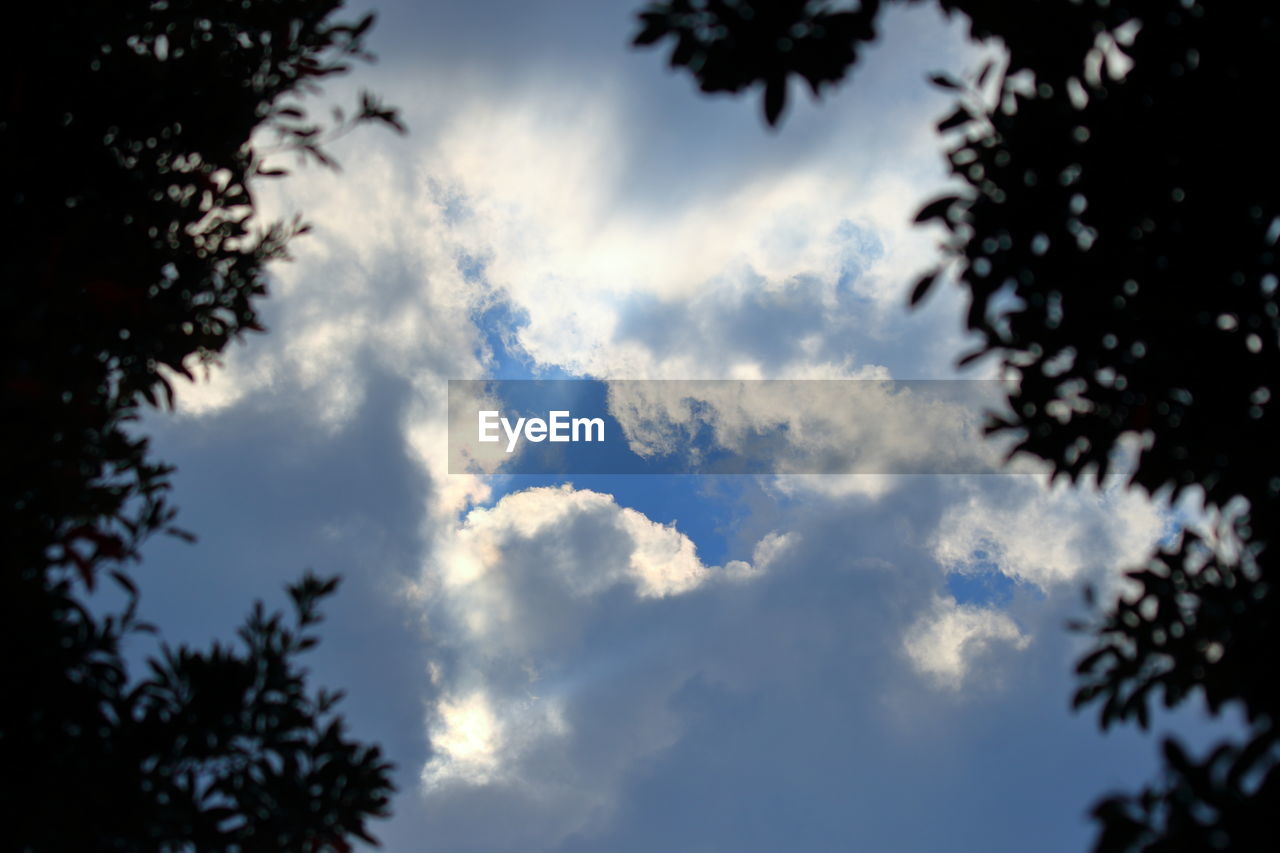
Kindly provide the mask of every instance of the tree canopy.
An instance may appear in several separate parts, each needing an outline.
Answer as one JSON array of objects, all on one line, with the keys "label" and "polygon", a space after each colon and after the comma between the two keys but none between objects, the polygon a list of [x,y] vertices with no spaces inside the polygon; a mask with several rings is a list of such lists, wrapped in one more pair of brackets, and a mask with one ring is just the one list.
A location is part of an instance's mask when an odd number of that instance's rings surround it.
[{"label": "tree canopy", "polygon": [[[1163,776],[1138,794],[1108,797],[1097,804],[1098,850],[1251,849],[1275,835],[1268,822],[1280,802],[1280,686],[1272,656],[1278,645],[1275,528],[1280,499],[1273,384],[1280,373],[1280,314],[1276,244],[1280,236],[1280,184],[1270,125],[1280,67],[1280,19],[1269,5],[1195,0],[1030,0],[1012,6],[990,0],[936,0],[942,12],[966,18],[971,38],[1001,45],[1005,58],[972,74],[936,73],[932,83],[956,94],[956,110],[939,123],[960,190],[925,205],[916,221],[942,224],[944,265],[919,280],[909,300],[917,304],[939,280],[954,279],[968,294],[967,324],[984,343],[962,361],[991,355],[1018,381],[1008,396],[1012,417],[991,427],[1016,436],[1018,451],[1048,461],[1054,477],[1102,480],[1126,445],[1139,448],[1131,482],[1172,499],[1199,488],[1214,519],[1210,532],[1187,532],[1128,573],[1137,591],[1107,605],[1090,626],[1097,648],[1080,661],[1076,705],[1097,705],[1103,728],[1121,720],[1146,726],[1155,700],[1172,707],[1198,694],[1214,713],[1234,704],[1250,723],[1248,735],[1194,759],[1174,738],[1165,741]],[[853,69],[889,2],[836,3],[813,0],[671,0],[642,9],[636,45],[671,44],[670,64],[688,69],[705,92],[739,92],[759,86],[766,122],[779,123],[795,76],[818,95]]]},{"label": "tree canopy", "polygon": [[[142,405],[172,402],[172,379],[214,359],[237,335],[260,329],[254,305],[266,292],[266,268],[305,227],[299,222],[262,225],[254,219],[254,182],[281,173],[263,163],[269,146],[329,165],[323,144],[334,133],[368,121],[400,126],[395,114],[366,93],[350,117],[338,110],[327,124],[310,120],[302,99],[366,54],[362,42],[373,20],[335,21],[339,0],[129,0],[105,5],[49,1],[11,12],[11,40],[3,56],[0,144],[5,235],[0,347],[5,564],[0,580],[7,696],[0,717],[6,844],[18,849],[347,849],[349,837],[367,838],[366,819],[386,813],[391,783],[379,749],[347,738],[331,692],[310,690],[295,658],[314,644],[319,603],[337,584],[308,576],[291,589],[294,619],[256,608],[239,632],[240,648],[167,649],[144,678],[130,677],[119,649],[123,637],[144,627],[133,615],[138,593],[126,570],[148,534],[174,529],[166,467],[150,457],[146,441],[126,429]],[[105,576],[122,586],[131,604],[106,617],[89,611],[81,594]]]}]

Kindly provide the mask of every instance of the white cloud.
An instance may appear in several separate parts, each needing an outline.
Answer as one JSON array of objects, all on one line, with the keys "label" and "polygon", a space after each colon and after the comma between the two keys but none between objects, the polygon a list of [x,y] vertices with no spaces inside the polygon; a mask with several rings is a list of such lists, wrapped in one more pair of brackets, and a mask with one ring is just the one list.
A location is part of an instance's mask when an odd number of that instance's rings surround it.
[{"label": "white cloud", "polygon": [[988,650],[996,643],[1004,643],[1019,651],[1028,647],[1030,640],[1008,614],[999,610],[956,603],[953,599],[936,596],[930,609],[908,628],[903,643],[903,647],[914,668],[941,686],[957,691]]},{"label": "white cloud", "polygon": [[[851,620],[807,602],[779,611],[768,601],[750,601],[736,615],[736,633],[696,649],[662,620],[698,596],[731,599],[802,563],[796,531],[760,534],[749,560],[707,566],[684,533],[617,504],[610,495],[566,486],[513,493],[487,507],[492,484],[480,475],[447,475],[445,379],[482,377],[493,365],[475,315],[502,302],[521,320],[516,341],[542,367],[628,378],[884,376],[894,364],[866,352],[896,334],[909,281],[933,258],[932,235],[909,228],[909,219],[941,180],[941,158],[929,123],[936,101],[877,105],[873,137],[861,135],[869,113],[851,111],[804,148],[752,159],[727,143],[712,178],[680,165],[655,178],[647,202],[633,198],[648,137],[625,113],[628,99],[607,80],[558,80],[553,88],[476,92],[442,86],[420,99],[421,73],[385,93],[421,118],[408,140],[364,139],[339,176],[308,172],[263,194],[282,215],[301,208],[317,230],[294,246],[298,261],[278,268],[272,335],[231,351],[223,374],[180,395],[185,411],[208,416],[255,398],[302,412],[300,429],[339,430],[362,407],[371,374],[388,373],[412,390],[401,417],[404,445],[429,482],[422,510],[423,569],[416,591],[436,654],[430,664],[435,691],[423,720],[435,752],[423,769],[428,815],[455,815],[479,849],[539,849],[607,822],[638,763],[676,744],[687,723],[671,705],[674,694],[706,669],[748,692],[766,683],[821,691],[835,665],[814,676],[820,655],[842,660]],[[1025,647],[1029,637],[1006,614],[943,602],[911,625],[904,646],[915,667],[943,684],[970,679],[984,649]],[[939,561],[965,560],[993,517],[966,502],[945,520],[934,547]],[[1011,572],[1026,578],[1067,576],[1085,560],[1072,556],[1037,571],[1041,555],[1017,538],[1001,543]],[[868,598],[857,636],[870,648],[898,643],[906,620]],[[844,543],[850,524],[829,532],[823,547],[887,585],[897,564]],[[885,494],[886,478],[819,478],[833,494],[803,496],[838,500],[844,490]],[[910,348],[938,347],[941,366],[959,351],[936,335]],[[727,411],[726,424],[740,430],[762,413]],[[868,543],[890,532],[865,530]],[[762,632],[760,614],[777,615]]]},{"label": "white cloud", "polygon": [[424,774],[424,780],[430,788],[446,780],[456,779],[472,785],[483,785],[493,781],[499,768],[500,752],[503,746],[503,734],[498,720],[485,695],[481,692],[473,692],[464,696],[444,696],[437,701],[430,737],[436,757],[431,767]]},{"label": "white cloud", "polygon": [[[427,790],[441,802],[481,787],[511,797],[535,800],[561,823],[549,831],[562,837],[610,811],[627,767],[638,757],[668,747],[681,728],[664,703],[689,673],[689,663],[665,649],[663,637],[640,638],[598,647],[591,640],[614,619],[652,612],[662,601],[713,585],[733,585],[756,578],[791,545],[794,537],[778,534],[763,536],[754,551],[754,564],[733,560],[722,567],[704,565],[687,535],[616,503],[610,495],[566,486],[532,488],[506,495],[491,507],[471,508],[450,536],[438,542],[431,567],[418,591],[441,649],[435,667],[440,693],[427,719],[433,755],[421,774]],[[619,692],[629,698],[609,723],[617,737],[600,745],[592,732],[602,721],[586,708],[615,701]],[[590,740],[594,757],[584,763],[580,752]],[[638,677],[619,683],[621,674],[637,667]]]},{"label": "white cloud", "polygon": [[[722,569],[701,564],[691,540],[672,526],[657,524],[635,510],[618,505],[610,495],[588,490],[579,490],[567,485],[533,488],[506,495],[493,507],[471,509],[456,533],[456,549],[442,560],[446,588],[456,590],[475,584],[490,584],[511,570],[505,555],[513,549],[539,548],[540,563],[529,568],[553,576],[575,597],[590,597],[617,583],[627,583],[641,598],[657,598],[685,593],[716,577],[719,571],[733,576],[746,570],[734,562]],[[572,543],[564,538],[566,531],[579,536]]]},{"label": "white cloud", "polygon": [[[792,381],[762,382],[741,381],[631,382],[609,382],[608,399],[610,413],[621,423],[631,450],[641,456],[668,455],[684,450],[698,459],[693,436],[708,436],[709,450],[728,450],[769,472],[819,474],[969,473],[1000,470],[1001,452],[981,434],[988,410],[994,410],[1002,398],[995,383],[920,383]],[[874,372],[864,378],[882,378]]]},{"label": "white cloud", "polygon": [[956,501],[947,507],[929,545],[936,560],[947,570],[965,572],[987,563],[996,563],[1000,572],[1016,580],[1030,583],[1044,589],[1101,576],[1104,570],[1131,568],[1143,561],[1163,534],[1167,520],[1159,505],[1137,491],[1114,485],[1102,491],[1071,487],[1062,481],[1047,489],[1039,477],[1025,476],[994,484],[999,488],[984,488],[980,481],[966,480]]}]

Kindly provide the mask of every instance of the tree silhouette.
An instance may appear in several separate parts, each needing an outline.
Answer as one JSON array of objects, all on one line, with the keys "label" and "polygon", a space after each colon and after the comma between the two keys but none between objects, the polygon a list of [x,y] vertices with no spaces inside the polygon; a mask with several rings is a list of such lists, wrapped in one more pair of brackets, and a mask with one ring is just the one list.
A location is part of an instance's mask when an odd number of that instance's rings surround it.
[{"label": "tree silhouette", "polygon": [[[1173,739],[1165,740],[1162,777],[1138,794],[1105,798],[1095,807],[1099,850],[1270,849],[1277,839],[1270,820],[1280,805],[1280,686],[1272,656],[1278,644],[1275,532],[1280,486],[1272,392],[1280,368],[1276,241],[1280,236],[1280,183],[1270,124],[1279,79],[1280,17],[1270,5],[1176,0],[1032,0],[1013,5],[985,0],[937,0],[942,11],[966,17],[972,38],[1001,44],[1006,59],[963,79],[937,73],[932,83],[957,94],[956,110],[937,125],[950,142],[949,162],[963,190],[927,204],[916,219],[945,227],[944,265],[918,281],[909,301],[918,303],[941,276],[953,276],[969,294],[968,324],[985,342],[962,361],[994,354],[1019,381],[1009,397],[1012,418],[991,427],[1017,436],[1018,450],[1049,462],[1055,475],[1074,481],[1105,476],[1118,449],[1131,439],[1141,448],[1131,482],[1174,499],[1197,486],[1217,519],[1210,534],[1186,532],[1129,575],[1137,590],[1105,608],[1093,625],[1097,648],[1080,662],[1076,705],[1098,704],[1102,727],[1130,719],[1145,728],[1153,701],[1173,707],[1198,692],[1214,713],[1231,704],[1243,711],[1250,731],[1196,759]],[[670,63],[689,69],[705,92],[735,92],[762,86],[765,119],[775,125],[784,112],[790,75],[801,77],[816,95],[844,77],[874,37],[883,2],[864,0],[855,6],[812,0],[671,0],[642,10],[636,45],[673,42]]]},{"label": "tree silhouette", "polygon": [[[125,634],[146,628],[133,617],[138,592],[123,570],[148,534],[173,528],[166,467],[150,458],[146,441],[125,431],[142,404],[172,403],[172,378],[214,360],[231,339],[259,327],[254,303],[266,293],[264,269],[304,227],[298,222],[258,226],[254,221],[253,181],[282,173],[263,164],[265,145],[332,166],[322,144],[334,134],[368,121],[399,126],[396,115],[366,93],[349,119],[339,109],[327,126],[310,120],[301,99],[366,55],[361,43],[373,19],[334,23],[338,0],[130,0],[102,5],[50,0],[11,11],[0,117],[4,228],[0,409],[0,466],[5,564],[0,580],[5,699],[0,715],[5,846],[21,850],[124,849],[347,850],[349,835],[367,839],[365,819],[385,814],[391,785],[379,750],[348,739],[332,710],[337,694],[308,691],[296,656],[313,645],[318,602],[337,585],[308,576],[291,589],[295,625],[257,607],[238,635],[244,648],[166,649],[145,680],[130,680],[118,647]],[[131,603],[120,613],[95,617],[78,598],[104,574],[124,588]]]}]

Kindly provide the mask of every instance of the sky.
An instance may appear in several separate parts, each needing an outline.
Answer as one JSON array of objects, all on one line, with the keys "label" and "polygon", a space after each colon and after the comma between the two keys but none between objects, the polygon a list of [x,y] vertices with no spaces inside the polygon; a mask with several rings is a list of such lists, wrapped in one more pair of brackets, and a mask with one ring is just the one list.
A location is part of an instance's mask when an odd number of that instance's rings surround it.
[{"label": "sky", "polygon": [[[657,52],[629,49],[637,2],[382,2],[369,44],[380,60],[327,91],[333,101],[368,87],[402,110],[407,136],[367,128],[334,144],[341,172],[308,167],[258,189],[264,218],[302,213],[314,227],[273,270],[263,334],[245,339],[200,383],[180,389],[178,410],[144,420],[157,456],[176,465],[174,500],[199,543],[154,538],[137,573],[144,615],[173,643],[229,638],[256,598],[283,607],[283,586],[307,570],[344,577],[309,663],[313,682],[349,691],[341,707],[355,736],[380,743],[395,766],[394,816],[372,828],[388,851],[583,853],[597,851],[1085,850],[1092,835],[1086,813],[1097,796],[1151,779],[1158,762],[1155,735],[1098,730],[1093,712],[1070,713],[1071,666],[1087,643],[1064,624],[1084,615],[1083,584],[1120,594],[1119,568],[1136,565],[1186,514],[1109,483],[1102,488],[1050,487],[1042,476],[548,475],[449,472],[448,379],[941,379],[991,377],[992,364],[961,374],[952,366],[968,349],[960,288],[945,285],[916,312],[905,308],[910,285],[937,260],[939,233],[910,225],[916,209],[947,189],[943,144],[932,127],[951,105],[925,74],[978,68],[984,53],[929,9],[894,10],[852,80],[817,105],[796,89],[780,131],[765,129],[757,98],[705,98]],[[1191,708],[1153,723],[1204,744],[1215,728]]]}]

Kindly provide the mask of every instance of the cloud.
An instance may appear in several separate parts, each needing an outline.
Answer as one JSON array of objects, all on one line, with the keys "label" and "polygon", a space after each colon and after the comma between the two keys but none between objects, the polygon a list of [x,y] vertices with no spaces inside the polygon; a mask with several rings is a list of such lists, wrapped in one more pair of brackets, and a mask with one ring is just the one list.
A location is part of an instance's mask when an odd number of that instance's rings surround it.
[{"label": "cloud", "polygon": [[[648,128],[627,115],[617,81],[587,86],[580,81],[459,98],[423,90],[391,75],[387,99],[404,104],[415,133],[406,138],[363,133],[359,150],[339,146],[340,175],[310,168],[259,189],[263,221],[302,211],[315,230],[294,243],[295,261],[273,267],[273,297],[265,311],[272,334],[232,348],[209,382],[179,386],[179,411],[196,417],[248,403],[295,405],[307,411],[308,427],[332,432],[349,422],[364,400],[364,375],[371,366],[412,382],[417,397],[404,429],[433,478],[448,469],[439,437],[445,378],[481,378],[497,364],[499,341],[476,322],[497,306],[514,319],[508,342],[531,367],[605,376],[867,376],[886,372],[860,344],[890,334],[906,279],[929,256],[928,237],[908,227],[912,207],[941,173],[937,165],[921,169],[920,186],[907,190],[901,173],[878,168],[877,151],[893,147],[935,164],[937,144],[921,121],[886,115],[884,145],[850,156],[837,126],[810,140],[813,158],[765,157],[755,146],[724,150],[707,176],[673,168],[650,188],[672,200],[663,206],[637,192],[635,170],[647,161]],[[484,490],[481,483],[441,482],[442,506],[456,512]],[[902,107],[917,119],[928,103]]]},{"label": "cloud", "polygon": [[939,685],[955,690],[959,689],[978,658],[995,643],[1006,643],[1018,650],[1026,649],[1031,639],[1023,633],[1009,615],[998,610],[958,604],[952,599],[936,595],[929,611],[908,628],[902,646],[916,670],[932,679]]},{"label": "cloud", "polygon": [[[433,753],[422,772],[422,781],[436,804],[473,800],[478,796],[514,798],[560,822],[546,831],[562,838],[607,813],[627,768],[640,757],[668,747],[681,727],[664,703],[692,672],[669,637],[642,630],[663,602],[714,587],[731,587],[761,577],[792,543],[793,537],[776,534],[761,537],[750,563],[734,559],[722,567],[704,565],[690,539],[673,526],[658,524],[603,493],[565,486],[528,489],[505,495],[491,507],[473,507],[433,556],[433,566],[418,589],[438,649],[433,670],[439,692],[427,719]],[[603,743],[598,728],[607,724],[614,737]]]},{"label": "cloud", "polygon": [[[751,105],[739,103],[731,129],[704,119],[719,106],[667,86],[647,63],[629,78],[617,62],[583,78],[576,49],[559,64],[538,56],[534,66],[501,72],[524,48],[495,53],[488,33],[481,51],[462,61],[432,65],[431,52],[415,55],[412,75],[383,77],[388,100],[402,104],[414,133],[402,147],[392,179],[439,203],[453,254],[470,258],[485,285],[520,318],[514,341],[533,363],[601,377],[676,378],[740,376],[845,375],[880,362],[886,348],[920,355],[959,330],[886,346],[912,277],[934,259],[933,233],[909,226],[917,207],[945,182],[945,165],[930,120],[945,109],[948,98],[911,78],[911,96],[877,91],[876,71],[894,63],[873,63],[860,71],[871,82],[817,111],[797,103],[794,121],[807,123],[775,138],[763,133]],[[893,50],[928,64],[939,61],[938,22],[917,17],[912,28],[933,34],[928,52],[912,37],[896,38]],[[424,88],[419,81],[448,72],[449,88]],[[930,367],[945,370],[953,353],[934,352]],[[671,124],[673,107],[698,130]],[[577,8],[567,13],[576,20],[597,14]],[[379,218],[395,217],[394,203]]]},{"label": "cloud", "polygon": [[657,598],[684,593],[719,577],[739,578],[749,573],[751,568],[738,560],[722,568],[703,566],[690,539],[670,525],[657,524],[633,509],[619,506],[609,494],[565,486],[533,488],[508,494],[492,507],[471,509],[456,533],[456,546],[443,565],[445,588],[458,591],[472,585],[491,585],[512,574],[511,557],[529,563],[529,570],[550,576],[574,598],[591,597],[619,583],[628,584],[639,598]]},{"label": "cloud", "polygon": [[1101,577],[1108,570],[1132,568],[1144,560],[1165,532],[1167,515],[1158,504],[1139,492],[1114,484],[1101,491],[1071,487],[1063,481],[1047,489],[1040,478],[1027,476],[1002,481],[997,488],[984,488],[982,483],[971,480],[963,484],[955,502],[947,507],[929,544],[934,557],[947,571],[970,572],[994,563],[1005,576],[1044,589]]},{"label": "cloud", "polygon": [[[512,318],[507,343],[530,369],[617,378],[943,376],[961,347],[959,311],[906,318],[900,308],[912,278],[936,257],[931,235],[907,224],[943,180],[939,144],[928,127],[948,96],[907,97],[871,64],[858,69],[868,100],[845,100],[816,112],[798,103],[787,135],[758,134],[757,105],[681,100],[682,124],[669,122],[671,79],[636,115],[637,88],[620,73],[562,73],[550,48],[537,75],[505,67],[426,86],[448,63],[383,64],[387,100],[405,105],[413,134],[406,139],[362,135],[358,148],[339,149],[342,175],[309,171],[262,192],[270,212],[304,211],[316,231],[295,245],[296,262],[278,268],[267,320],[274,333],[231,350],[224,373],[180,395],[183,410],[204,417],[257,406],[289,412],[292,441],[339,434],[371,406],[369,376],[388,376],[408,391],[395,436],[342,448],[355,473],[362,454],[391,460],[423,481],[414,530],[396,533],[422,546],[412,605],[422,616],[425,648],[388,652],[420,658],[428,674],[368,703],[417,709],[434,751],[420,762],[423,790],[403,794],[397,814],[442,850],[541,850],[608,837],[638,779],[669,760],[675,783],[700,769],[758,760],[754,800],[730,777],[691,794],[744,798],[721,812],[749,829],[716,837],[751,849],[749,804],[791,793],[799,815],[851,778],[888,780],[878,795],[918,806],[914,783],[934,778],[934,755],[907,784],[892,784],[899,757],[876,742],[894,724],[919,737],[921,716],[950,733],[948,707],[927,690],[955,684],[980,697],[992,681],[977,677],[1003,650],[1023,675],[1045,669],[1045,626],[1059,626],[1056,592],[1151,532],[1146,511],[1123,500],[1102,512],[1018,487],[890,483],[886,477],[775,480],[753,497],[730,533],[732,558],[710,566],[681,527],[656,523],[602,491],[559,486],[510,493],[491,505],[494,484],[482,475],[447,475],[445,379],[484,377],[502,360],[503,336],[480,325],[489,311]],[[1035,617],[957,603],[939,594],[944,571],[967,571],[980,547],[996,552],[1009,576],[1045,587],[1050,604]],[[924,92],[918,67],[947,65],[935,39],[912,33],[910,55],[889,37],[882,57],[911,57],[911,86]],[[724,409],[726,436],[768,413]],[[1033,525],[1016,527],[1019,500],[1040,508]],[[368,502],[342,483],[326,488],[335,501]],[[419,747],[399,726],[380,733],[385,740]],[[737,109],[737,124],[690,118]],[[845,814],[847,805],[825,802],[822,814]],[[559,27],[539,11],[540,34]],[[941,791],[929,803],[951,803],[955,791]],[[636,831],[631,844],[662,847]],[[930,304],[955,309],[955,294]]]},{"label": "cloud", "polygon": [[272,297],[263,306],[270,335],[248,337],[225,354],[224,366],[199,383],[178,385],[178,411],[191,417],[212,414],[255,397],[283,399],[310,410],[311,426],[333,431],[349,421],[361,405],[370,367],[416,382],[425,382],[433,399],[444,399],[444,377],[481,374],[483,339],[470,317],[492,299],[481,283],[468,280],[456,243],[450,238],[445,204],[403,177],[403,153],[388,139],[372,139],[357,159],[348,159],[342,174],[307,167],[291,178],[259,187],[260,221],[267,222],[302,211],[314,230],[291,243],[294,260],[271,266]]},{"label": "cloud", "polygon": [[885,381],[879,371],[870,371],[866,381],[758,381],[609,382],[608,399],[610,413],[620,422],[632,452],[642,456],[686,455],[696,467],[703,452],[728,451],[757,471],[810,474],[970,473],[1002,470],[1000,448],[981,434],[987,412],[997,410],[1004,396],[996,383],[896,383]]},{"label": "cloud", "polygon": [[[905,253],[917,264],[928,252],[908,229],[909,211],[902,200],[923,194],[883,187],[885,179],[859,180],[861,171],[805,161],[785,171],[747,177],[725,197],[688,199],[683,207],[655,214],[628,206],[611,177],[626,166],[622,153],[631,150],[618,121],[608,121],[604,105],[586,109],[592,134],[545,130],[522,106],[463,129],[443,143],[445,163],[468,210],[466,226],[494,241],[484,274],[524,319],[515,339],[534,362],[558,365],[571,373],[613,378],[667,378],[785,376],[823,364],[828,374],[847,375],[868,362],[854,342],[879,333],[887,307],[897,308],[906,274],[896,275]],[[470,179],[473,158],[482,158],[495,180],[479,182]],[[544,170],[527,170],[527,162],[543,162]]]},{"label": "cloud", "polygon": [[423,774],[425,783],[431,788],[455,778],[471,785],[483,785],[494,781],[499,769],[500,751],[503,747],[503,733],[493,710],[483,692],[473,692],[464,696],[444,696],[435,705],[436,720],[431,732],[432,745],[437,757]]},{"label": "cloud", "polygon": [[[420,510],[423,571],[416,588],[434,671],[422,720],[434,750],[422,769],[428,815],[444,838],[470,838],[481,849],[540,849],[573,833],[598,831],[615,811],[626,779],[644,759],[672,748],[686,728],[672,698],[706,666],[731,680],[741,667],[735,648],[697,654],[703,623],[689,608],[696,601],[733,602],[795,552],[796,534],[761,530],[747,560],[706,565],[686,535],[618,504],[608,494],[568,487],[526,490],[486,506],[492,486],[482,475],[447,475],[446,378],[481,378],[496,364],[498,343],[476,321],[498,305],[518,320],[513,341],[534,367],[628,376],[856,375],[871,363],[854,348],[855,331],[872,338],[884,331],[903,285],[900,268],[920,266],[924,236],[906,233],[917,192],[889,174],[873,179],[869,154],[847,172],[839,138],[829,138],[822,158],[763,168],[728,151],[715,180],[692,192],[698,175],[670,173],[671,207],[633,200],[624,190],[647,143],[613,92],[571,81],[557,91],[461,98],[456,109],[388,96],[429,117],[430,133],[364,139],[358,152],[337,151],[345,167],[340,176],[311,170],[263,189],[264,219],[303,211],[315,230],[294,245],[295,262],[277,267],[266,319],[273,333],[233,348],[213,381],[181,390],[179,409],[201,419],[262,406],[291,413],[301,442],[313,433],[337,436],[370,404],[367,377],[376,372],[404,384],[409,395],[398,415],[403,448],[428,481]],[[736,616],[734,636],[767,647],[746,611]],[[771,665],[778,678],[796,678],[796,659],[780,653]],[[910,144],[934,155],[935,144],[922,132]],[[764,333],[782,316],[788,321],[778,340]],[[805,629],[803,619],[789,615],[788,628]],[[835,316],[857,313],[856,329]]]}]

